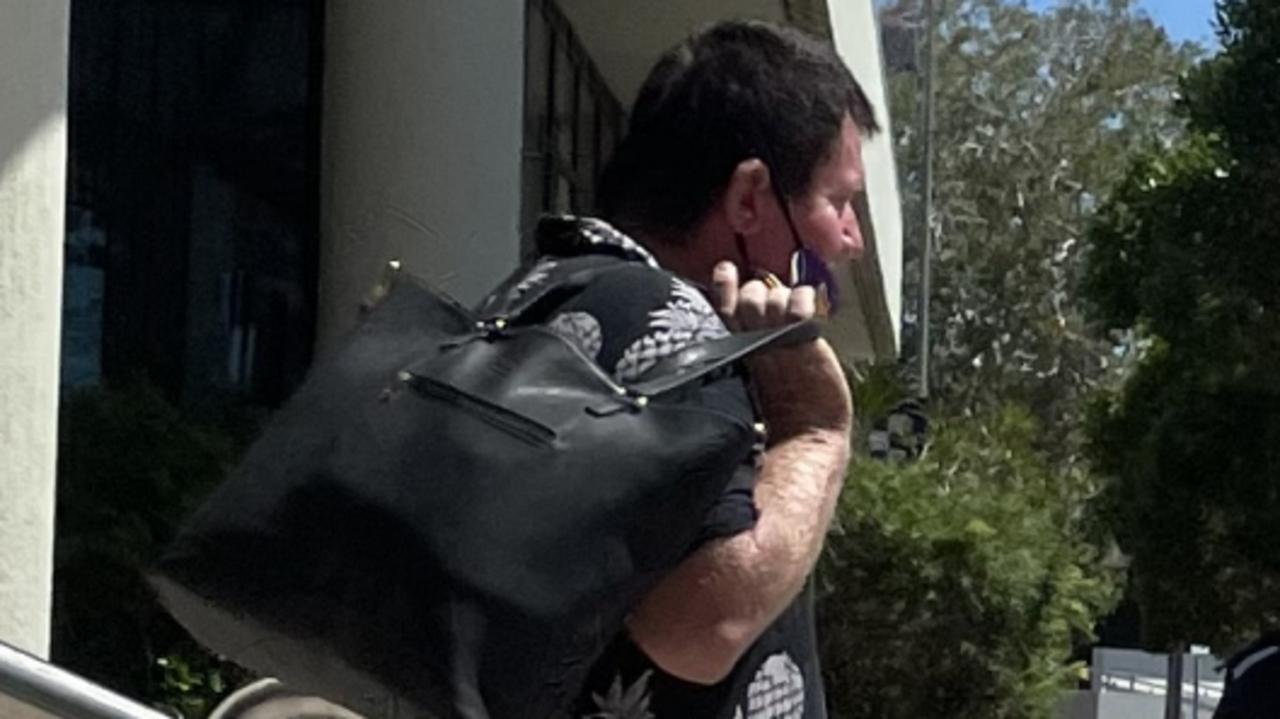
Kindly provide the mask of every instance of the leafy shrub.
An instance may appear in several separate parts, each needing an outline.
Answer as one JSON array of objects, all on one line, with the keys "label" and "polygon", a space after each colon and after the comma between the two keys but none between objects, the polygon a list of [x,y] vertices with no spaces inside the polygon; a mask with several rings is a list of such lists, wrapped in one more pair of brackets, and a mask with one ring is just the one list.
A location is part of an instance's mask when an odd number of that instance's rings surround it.
[{"label": "leafy shrub", "polygon": [[838,510],[839,531],[831,538],[820,571],[819,631],[829,701],[834,717],[983,719],[1050,717],[1062,691],[1078,677],[1079,667],[1067,663],[1077,642],[1090,640],[1095,622],[1115,605],[1115,578],[1103,569],[1083,521],[1088,479],[1083,472],[1055,473],[1035,445],[1044,440],[1034,420],[1023,410],[1007,407],[990,416],[944,421],[921,459],[902,463],[856,458]]}]

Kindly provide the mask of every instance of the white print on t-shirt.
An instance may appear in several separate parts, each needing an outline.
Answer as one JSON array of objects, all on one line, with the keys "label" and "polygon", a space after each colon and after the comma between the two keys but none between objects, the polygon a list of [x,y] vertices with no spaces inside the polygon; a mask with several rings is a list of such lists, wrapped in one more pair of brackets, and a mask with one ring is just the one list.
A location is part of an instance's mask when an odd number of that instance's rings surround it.
[{"label": "white print on t-shirt", "polygon": [[[760,666],[748,688],[747,705],[745,719],[802,719],[804,712],[804,681],[800,669],[787,653],[783,652],[771,656]],[[742,707],[735,713],[735,719],[744,719]]]},{"label": "white print on t-shirt", "polygon": [[547,324],[547,328],[563,337],[578,347],[590,359],[597,359],[603,344],[602,329],[598,320],[588,312],[568,312],[556,316]]},{"label": "white print on t-shirt", "polygon": [[593,700],[599,712],[587,715],[582,719],[656,719],[649,709],[651,695],[648,684],[653,672],[651,670],[644,672],[632,685],[624,687],[621,675],[617,675],[605,695],[593,694]]},{"label": "white print on t-shirt", "polygon": [[514,301],[519,299],[537,286],[544,283],[550,278],[552,270],[556,268],[558,264],[554,259],[541,259],[508,293],[507,301]]},{"label": "white print on t-shirt", "polygon": [[636,380],[662,359],[683,349],[692,343],[726,336],[729,332],[710,304],[696,288],[678,279],[673,279],[670,297],[665,305],[650,312],[648,332],[634,342],[625,350],[614,371],[615,376],[622,381]]}]

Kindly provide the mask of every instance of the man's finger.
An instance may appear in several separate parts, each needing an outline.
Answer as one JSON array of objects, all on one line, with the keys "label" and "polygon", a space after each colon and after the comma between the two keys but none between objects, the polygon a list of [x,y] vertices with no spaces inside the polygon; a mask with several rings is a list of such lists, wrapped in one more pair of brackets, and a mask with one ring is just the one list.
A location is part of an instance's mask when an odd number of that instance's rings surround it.
[{"label": "man's finger", "polygon": [[771,326],[782,324],[785,320],[789,306],[789,300],[792,290],[785,286],[778,286],[769,289],[766,304],[766,318]]},{"label": "man's finger", "polygon": [[752,280],[743,285],[738,291],[736,314],[739,326],[737,329],[748,331],[763,328],[765,324],[766,306],[769,292],[764,283],[758,280]]},{"label": "man's finger", "polygon": [[810,286],[800,286],[793,289],[788,300],[788,306],[786,312],[787,321],[799,321],[812,319],[816,313],[816,290]]},{"label": "man's finger", "polygon": [[731,330],[737,330],[736,312],[739,299],[739,279],[737,267],[732,262],[724,261],[717,264],[713,270],[712,283],[713,302],[722,319]]}]

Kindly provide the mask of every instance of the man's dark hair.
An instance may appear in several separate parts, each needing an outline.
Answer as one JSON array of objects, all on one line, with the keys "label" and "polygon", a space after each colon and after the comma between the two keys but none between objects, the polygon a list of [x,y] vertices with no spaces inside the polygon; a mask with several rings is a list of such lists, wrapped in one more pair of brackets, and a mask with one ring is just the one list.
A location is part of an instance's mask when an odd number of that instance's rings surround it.
[{"label": "man's dark hair", "polygon": [[600,201],[604,216],[625,230],[675,240],[703,217],[726,186],[736,165],[754,156],[765,162],[782,196],[791,197],[807,189],[813,170],[832,152],[847,114],[866,135],[879,131],[869,99],[831,46],[797,30],[759,21],[730,21],[706,27],[664,54],[649,74],[633,107],[628,132],[601,176]]}]

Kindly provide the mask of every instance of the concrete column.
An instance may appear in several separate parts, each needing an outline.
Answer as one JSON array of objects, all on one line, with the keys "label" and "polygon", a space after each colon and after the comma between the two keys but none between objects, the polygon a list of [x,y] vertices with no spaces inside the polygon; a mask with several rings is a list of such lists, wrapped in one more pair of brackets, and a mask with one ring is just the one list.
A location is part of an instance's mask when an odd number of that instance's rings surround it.
[{"label": "concrete column", "polygon": [[0,640],[39,655],[47,655],[50,627],[60,321],[66,149],[66,108],[70,6],[67,0],[0,0],[0,156]]},{"label": "concrete column", "polygon": [[515,265],[519,254],[520,178],[522,129],[524,0],[492,0],[485,2],[425,2],[421,0],[329,0],[326,6],[326,29],[321,186],[321,238],[317,334],[321,349],[352,325],[358,304],[388,259],[399,258],[408,270],[426,277],[467,303],[476,301]]}]

